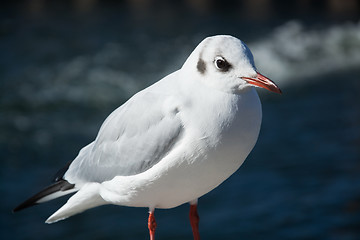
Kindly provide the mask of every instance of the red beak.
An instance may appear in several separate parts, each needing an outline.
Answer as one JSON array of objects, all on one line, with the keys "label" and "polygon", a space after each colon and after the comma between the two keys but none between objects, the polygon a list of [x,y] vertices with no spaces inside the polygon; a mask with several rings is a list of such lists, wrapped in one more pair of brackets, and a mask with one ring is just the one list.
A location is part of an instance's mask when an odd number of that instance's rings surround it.
[{"label": "red beak", "polygon": [[253,78],[246,77],[242,77],[242,79],[246,81],[250,84],[266,89],[273,92],[281,94],[282,93],[280,89],[273,81],[261,74],[257,72],[257,76]]}]

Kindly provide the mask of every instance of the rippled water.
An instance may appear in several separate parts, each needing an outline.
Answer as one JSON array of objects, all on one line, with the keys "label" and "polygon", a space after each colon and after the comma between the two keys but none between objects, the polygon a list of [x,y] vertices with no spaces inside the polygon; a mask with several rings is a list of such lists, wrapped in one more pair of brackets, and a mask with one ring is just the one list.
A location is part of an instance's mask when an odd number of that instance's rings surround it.
[{"label": "rippled water", "polygon": [[[50,225],[44,224],[45,219],[65,202],[64,198],[12,214],[11,209],[27,197],[48,184],[57,170],[76,155],[80,148],[94,139],[101,124],[107,115],[137,91],[147,86],[180,67],[190,52],[205,36],[227,32],[245,40],[253,52],[258,69],[279,84],[284,92],[281,97],[260,90],[263,106],[263,124],[258,144],[240,170],[218,188],[200,199],[199,206],[201,236],[206,239],[360,239],[360,111],[358,106],[360,90],[360,26],[358,22],[312,25],[299,20],[274,21],[270,23],[242,22],[234,16],[215,15],[200,21],[196,16],[174,23],[151,23],[143,25],[124,9],[113,10],[104,7],[98,9],[91,18],[72,14],[67,17],[51,9],[52,15],[30,17],[18,12],[7,15],[1,22],[0,89],[0,138],[1,176],[1,239],[147,239],[147,209],[103,206],[72,217],[65,221]],[[158,239],[192,239],[188,219],[188,205],[169,210],[156,210]]]}]

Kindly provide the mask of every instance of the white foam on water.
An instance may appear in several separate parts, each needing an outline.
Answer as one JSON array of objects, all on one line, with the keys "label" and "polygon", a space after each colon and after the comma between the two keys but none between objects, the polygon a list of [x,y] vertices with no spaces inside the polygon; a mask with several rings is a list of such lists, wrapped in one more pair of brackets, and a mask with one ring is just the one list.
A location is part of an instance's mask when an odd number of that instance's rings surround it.
[{"label": "white foam on water", "polygon": [[348,23],[315,30],[311,29],[306,29],[299,21],[291,21],[277,28],[269,35],[263,38],[248,44],[255,57],[257,67],[265,76],[266,74],[282,86],[294,83],[299,84],[306,83],[307,79],[334,72],[348,70],[360,67],[360,23]]}]

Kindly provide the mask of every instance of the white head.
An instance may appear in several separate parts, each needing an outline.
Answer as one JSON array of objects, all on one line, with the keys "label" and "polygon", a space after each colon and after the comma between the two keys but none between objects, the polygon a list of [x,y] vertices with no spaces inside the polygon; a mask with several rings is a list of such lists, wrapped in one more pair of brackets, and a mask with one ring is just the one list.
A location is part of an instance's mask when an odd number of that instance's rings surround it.
[{"label": "white head", "polygon": [[249,48],[240,40],[234,37],[226,35],[219,35],[204,39],[195,49],[183,65],[182,69],[198,75],[200,80],[207,86],[228,92],[239,93],[252,86],[261,87],[274,92],[281,93],[280,89],[269,79],[257,72],[252,54]]}]

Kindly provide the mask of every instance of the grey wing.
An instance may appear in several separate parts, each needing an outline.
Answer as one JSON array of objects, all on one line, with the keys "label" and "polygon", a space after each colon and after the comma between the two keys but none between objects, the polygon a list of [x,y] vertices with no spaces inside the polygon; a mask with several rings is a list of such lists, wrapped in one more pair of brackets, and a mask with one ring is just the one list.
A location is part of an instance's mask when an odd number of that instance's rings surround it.
[{"label": "grey wing", "polygon": [[90,181],[101,182],[112,179],[116,176],[123,176],[134,175],[146,171],[161,160],[172,148],[180,139],[183,128],[181,120],[178,114],[177,107],[172,98],[165,95],[139,92],[123,105],[117,109],[106,119],[101,128],[95,141],[82,149],[77,157],[70,166],[64,177],[71,182],[86,181]]}]

